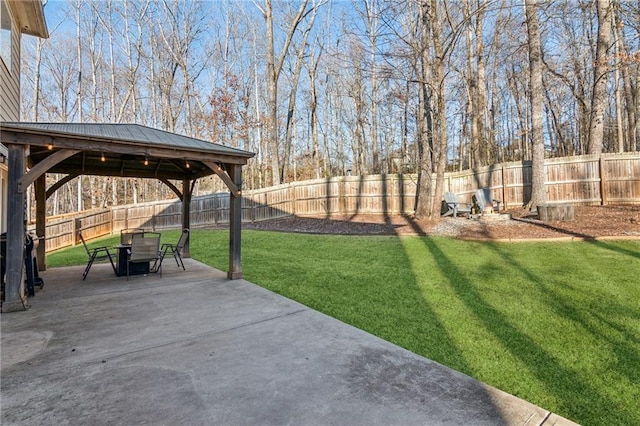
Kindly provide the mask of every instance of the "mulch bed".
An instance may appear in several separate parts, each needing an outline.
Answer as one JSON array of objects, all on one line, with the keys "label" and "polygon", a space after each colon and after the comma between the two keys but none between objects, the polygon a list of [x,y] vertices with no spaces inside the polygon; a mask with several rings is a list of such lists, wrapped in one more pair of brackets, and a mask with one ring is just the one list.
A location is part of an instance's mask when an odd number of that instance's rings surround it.
[{"label": "mulch bed", "polygon": [[540,221],[536,214],[522,209],[512,209],[502,213],[511,214],[511,220],[487,222],[476,219],[456,218],[443,218],[431,221],[421,221],[411,217],[396,215],[385,216],[379,215],[364,215],[321,217],[290,217],[259,222],[243,224],[243,229],[254,229],[321,234],[360,235],[443,235],[466,239],[479,239],[502,240],[573,238],[590,239],[608,237],[631,238],[640,238],[640,205],[622,205],[618,206],[575,206],[575,219],[571,221]]}]

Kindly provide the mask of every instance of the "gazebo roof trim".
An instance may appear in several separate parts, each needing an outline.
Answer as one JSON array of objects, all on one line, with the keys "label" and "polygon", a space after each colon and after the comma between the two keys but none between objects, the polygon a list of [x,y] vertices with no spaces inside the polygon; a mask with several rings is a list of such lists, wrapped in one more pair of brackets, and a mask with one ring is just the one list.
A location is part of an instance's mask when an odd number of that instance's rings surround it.
[{"label": "gazebo roof trim", "polygon": [[2,130],[21,131],[46,135],[98,139],[109,141],[127,142],[161,148],[170,148],[247,158],[252,158],[255,154],[251,152],[214,143],[145,126],[136,124],[75,123],[45,123],[23,122],[1,122]]}]

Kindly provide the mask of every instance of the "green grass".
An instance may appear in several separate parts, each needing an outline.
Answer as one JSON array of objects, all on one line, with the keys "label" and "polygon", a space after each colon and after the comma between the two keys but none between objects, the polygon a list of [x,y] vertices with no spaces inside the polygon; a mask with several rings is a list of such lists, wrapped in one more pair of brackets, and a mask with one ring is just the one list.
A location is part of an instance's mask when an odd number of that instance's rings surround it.
[{"label": "green grass", "polygon": [[[248,280],[497,387],[585,425],[616,424],[640,425],[640,311],[640,242],[504,243],[468,242],[442,238],[325,236],[252,231],[243,231],[243,273]],[[193,230],[190,249],[194,258],[225,271],[228,261],[228,232]],[[87,255],[75,248],[53,254],[48,258],[49,265],[84,263]],[[163,234],[163,240],[178,240],[179,230]],[[92,245],[114,245],[118,238],[112,237]]]}]

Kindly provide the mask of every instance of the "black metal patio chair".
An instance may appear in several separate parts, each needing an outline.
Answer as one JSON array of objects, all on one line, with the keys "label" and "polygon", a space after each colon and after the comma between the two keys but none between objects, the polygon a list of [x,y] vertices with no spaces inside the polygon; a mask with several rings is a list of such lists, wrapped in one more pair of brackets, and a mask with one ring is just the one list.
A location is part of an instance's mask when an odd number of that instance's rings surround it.
[{"label": "black metal patio chair", "polygon": [[180,237],[177,243],[175,244],[166,243],[162,244],[161,250],[163,253],[163,259],[169,251],[174,257],[177,266],[181,267],[186,270],[181,256],[181,252],[183,249],[188,239],[189,235],[189,229],[184,228],[182,232]]},{"label": "black metal patio chair", "polygon": [[113,271],[117,276],[116,268],[114,264],[113,259],[111,254],[106,246],[102,247],[98,247],[90,249],[87,245],[83,237],[81,232],[78,232],[78,236],[82,243],[87,253],[88,257],[88,262],[86,267],[83,273],[83,280],[85,280],[94,262],[99,261],[97,262],[103,261],[108,259],[111,264]]}]

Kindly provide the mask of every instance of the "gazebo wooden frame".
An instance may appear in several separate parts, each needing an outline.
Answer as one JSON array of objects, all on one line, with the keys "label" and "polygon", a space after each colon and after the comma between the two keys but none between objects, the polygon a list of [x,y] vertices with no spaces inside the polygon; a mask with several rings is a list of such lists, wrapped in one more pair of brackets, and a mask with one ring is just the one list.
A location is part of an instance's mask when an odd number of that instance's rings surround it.
[{"label": "gazebo wooden frame", "polygon": [[[228,279],[242,279],[241,256],[241,210],[242,166],[255,155],[250,152],[133,124],[6,123],[0,123],[0,141],[8,149],[8,169],[7,264],[5,296],[1,312],[24,310],[26,305],[21,293],[24,262],[25,206],[26,189],[34,183],[36,206],[36,235],[46,237],[46,199],[67,182],[80,175],[93,175],[160,179],[182,200],[182,228],[189,228],[190,204],[193,187],[198,178],[215,174],[223,180],[230,192],[230,230]],[[46,189],[46,173],[62,173],[68,176]],[[44,265],[44,244],[40,244],[37,253],[39,264]],[[182,180],[181,190],[170,180]],[[184,249],[189,256],[189,242]]]}]

